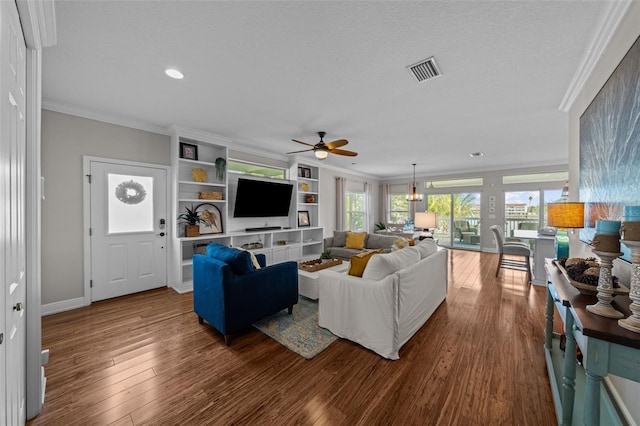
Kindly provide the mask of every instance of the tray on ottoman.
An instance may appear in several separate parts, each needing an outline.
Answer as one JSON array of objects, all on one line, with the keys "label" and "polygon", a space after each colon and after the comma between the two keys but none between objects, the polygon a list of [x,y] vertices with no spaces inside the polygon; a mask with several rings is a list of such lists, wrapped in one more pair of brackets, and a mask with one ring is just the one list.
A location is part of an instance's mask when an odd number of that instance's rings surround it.
[{"label": "tray on ottoman", "polygon": [[298,268],[305,271],[312,272],[332,267],[343,263],[342,259],[331,259],[324,262],[320,259],[316,259],[312,260],[306,261],[298,263]]}]

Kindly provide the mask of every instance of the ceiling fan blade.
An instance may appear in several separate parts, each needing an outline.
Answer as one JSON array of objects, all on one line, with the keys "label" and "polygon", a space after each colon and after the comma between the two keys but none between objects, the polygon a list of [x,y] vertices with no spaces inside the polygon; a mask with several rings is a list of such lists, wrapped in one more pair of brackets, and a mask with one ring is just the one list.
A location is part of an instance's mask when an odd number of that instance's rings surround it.
[{"label": "ceiling fan blade", "polygon": [[346,156],[356,156],[359,154],[357,153],[352,151],[339,149],[330,149],[329,152],[333,154],[341,155]]},{"label": "ceiling fan blade", "polygon": [[324,144],[330,149],[338,148],[347,144],[348,144],[348,141],[344,139],[339,139],[341,140],[337,140]]},{"label": "ceiling fan blade", "polygon": [[292,141],[305,145],[313,147],[315,147],[315,145],[311,144],[301,141],[293,139],[292,140]]},{"label": "ceiling fan blade", "polygon": [[313,149],[308,149],[299,151],[289,152],[285,154],[293,154],[312,151],[315,149],[311,148]]}]

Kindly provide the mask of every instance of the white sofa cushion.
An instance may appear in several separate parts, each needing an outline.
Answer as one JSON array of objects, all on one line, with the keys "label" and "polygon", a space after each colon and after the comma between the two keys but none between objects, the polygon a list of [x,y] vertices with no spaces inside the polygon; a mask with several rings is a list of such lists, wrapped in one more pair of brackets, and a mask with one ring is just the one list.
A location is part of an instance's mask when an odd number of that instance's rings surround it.
[{"label": "white sofa cushion", "polygon": [[370,259],[366,267],[362,276],[363,279],[381,280],[387,276],[420,260],[420,253],[416,250],[412,248],[406,248],[408,249],[398,250],[391,253],[385,253],[374,256]]},{"label": "white sofa cushion", "polygon": [[421,241],[414,247],[418,250],[420,254],[420,258],[423,259],[428,256],[436,252],[437,250],[437,245],[433,239],[428,238]]}]

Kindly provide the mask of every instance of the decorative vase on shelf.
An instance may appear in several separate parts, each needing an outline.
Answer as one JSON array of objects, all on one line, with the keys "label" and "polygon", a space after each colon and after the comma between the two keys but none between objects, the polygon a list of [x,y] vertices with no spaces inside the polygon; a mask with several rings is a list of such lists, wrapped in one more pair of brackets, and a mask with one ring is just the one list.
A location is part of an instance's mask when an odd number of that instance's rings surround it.
[{"label": "decorative vase on shelf", "polygon": [[216,176],[219,181],[224,181],[226,169],[226,163],[227,165],[225,158],[221,157],[219,157],[215,159]]}]

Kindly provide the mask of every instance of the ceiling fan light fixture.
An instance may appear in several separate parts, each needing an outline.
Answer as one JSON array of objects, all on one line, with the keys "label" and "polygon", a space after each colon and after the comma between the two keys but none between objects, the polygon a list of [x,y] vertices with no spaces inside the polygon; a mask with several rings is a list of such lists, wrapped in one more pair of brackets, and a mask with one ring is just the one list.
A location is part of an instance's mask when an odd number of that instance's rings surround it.
[{"label": "ceiling fan light fixture", "polygon": [[318,148],[320,149],[316,149],[314,152],[315,157],[320,160],[323,160],[327,158],[329,152],[328,149],[324,149]]}]

